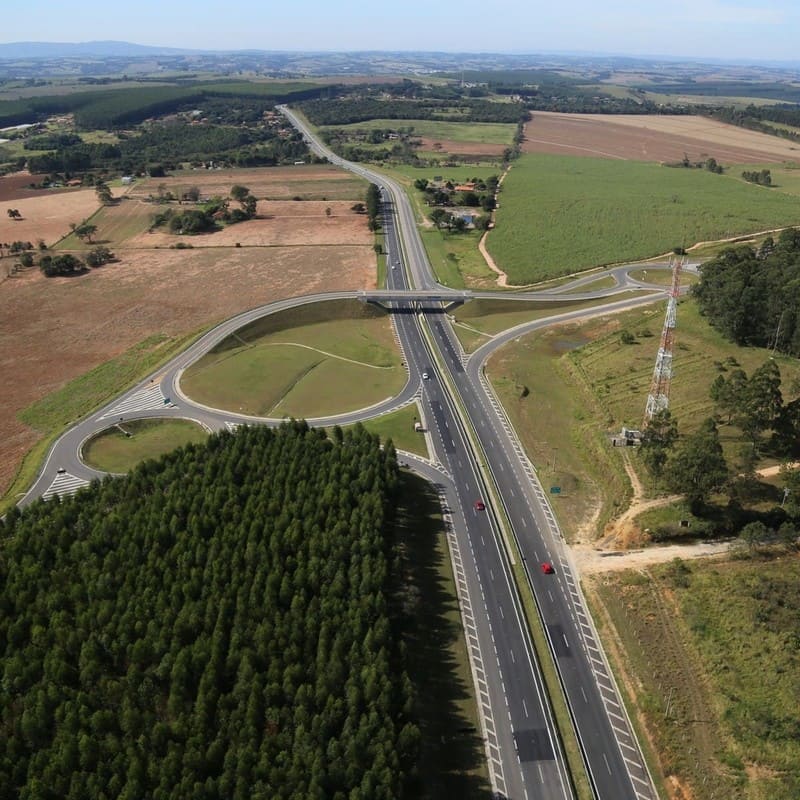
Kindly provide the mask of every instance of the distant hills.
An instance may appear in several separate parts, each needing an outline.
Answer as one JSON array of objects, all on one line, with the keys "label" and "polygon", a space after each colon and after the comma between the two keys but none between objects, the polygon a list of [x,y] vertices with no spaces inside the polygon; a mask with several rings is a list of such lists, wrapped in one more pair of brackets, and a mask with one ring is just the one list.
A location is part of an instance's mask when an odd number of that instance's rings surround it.
[{"label": "distant hills", "polygon": [[[0,43],[0,80],[63,77],[89,80],[92,76],[108,78],[116,75],[155,74],[162,72],[218,72],[222,74],[253,72],[271,76],[293,78],[302,76],[427,74],[442,72],[457,74],[472,70],[481,71],[532,69],[563,69],[601,78],[608,72],[637,70],[657,73],[654,79],[662,79],[665,74],[684,80],[708,75],[710,65],[744,68],[727,79],[796,83],[800,62],[741,62],[699,58],[680,59],[663,56],[633,56],[606,54],[541,52],[528,54],[516,52],[497,53],[478,51],[458,52],[408,51],[300,51],[246,49],[234,50],[215,50],[151,46],[122,41],[105,40],[76,43],[58,42],[24,42]],[[151,60],[159,60],[153,69]]]},{"label": "distant hills", "polygon": [[196,51],[175,48],[155,47],[120,41],[94,41],[81,43],[35,42],[0,43],[0,59],[12,59],[16,60],[32,58],[59,58],[112,57],[139,57],[173,55],[186,55]]}]

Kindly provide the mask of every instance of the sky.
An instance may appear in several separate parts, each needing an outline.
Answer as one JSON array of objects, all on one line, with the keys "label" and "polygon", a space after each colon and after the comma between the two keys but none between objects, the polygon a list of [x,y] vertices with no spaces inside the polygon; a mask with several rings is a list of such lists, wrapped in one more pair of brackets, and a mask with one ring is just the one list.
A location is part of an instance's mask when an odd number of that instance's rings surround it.
[{"label": "sky", "polygon": [[76,42],[111,39],[150,45],[202,49],[324,50],[329,51],[378,50],[523,53],[574,52],[709,58],[761,61],[800,61],[800,0],[454,0],[410,0],[369,3],[362,0],[245,0],[226,3],[213,0],[139,0],[111,4],[106,0],[79,0],[74,4],[56,0],[24,0],[13,14],[4,13],[0,36],[2,42],[33,41]]}]

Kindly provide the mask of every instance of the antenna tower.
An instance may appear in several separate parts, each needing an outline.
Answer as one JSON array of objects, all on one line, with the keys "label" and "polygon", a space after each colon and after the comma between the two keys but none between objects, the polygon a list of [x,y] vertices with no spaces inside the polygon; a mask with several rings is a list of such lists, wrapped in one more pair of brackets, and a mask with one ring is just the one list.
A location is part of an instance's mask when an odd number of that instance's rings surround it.
[{"label": "antenna tower", "polygon": [[676,319],[677,299],[680,293],[680,276],[685,263],[685,258],[673,258],[671,262],[672,274],[672,281],[661,339],[654,370],[649,394],[647,400],[644,421],[646,427],[656,413],[668,408],[670,385],[672,374],[672,365],[674,338]]}]

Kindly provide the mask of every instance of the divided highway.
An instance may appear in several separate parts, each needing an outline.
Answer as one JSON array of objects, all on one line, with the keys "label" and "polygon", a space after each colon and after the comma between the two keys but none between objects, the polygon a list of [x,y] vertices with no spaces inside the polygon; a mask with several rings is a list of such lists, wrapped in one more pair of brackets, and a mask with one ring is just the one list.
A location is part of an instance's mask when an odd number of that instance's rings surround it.
[{"label": "divided highway", "polygon": [[[443,362],[481,447],[521,553],[571,713],[595,796],[609,800],[656,797],[650,777],[603,657],[547,501],[508,424],[487,390],[479,359],[472,362],[470,371],[465,368],[462,350],[444,314],[427,314],[431,340]],[[280,109],[299,128],[313,149],[320,155],[376,183],[393,202],[402,238],[402,263],[407,267],[415,288],[430,289],[437,286],[418,233],[410,204],[399,186],[389,178],[339,158],[320,143],[298,117],[286,108]],[[541,703],[542,716],[532,725],[523,696],[526,676],[510,670],[507,656],[499,656],[516,749],[524,775],[530,782],[533,764],[540,772],[554,752],[546,745],[557,740],[549,717],[549,703]],[[437,452],[461,492],[462,508],[469,509],[469,491],[480,491],[468,478],[474,458],[467,440],[443,439],[446,460]],[[461,427],[455,408],[449,420],[443,413],[444,404],[438,399],[434,419],[436,425]],[[482,597],[486,590],[486,578],[496,587],[493,568],[482,562],[483,552],[477,561]],[[492,637],[499,653],[513,654],[520,643],[504,636]],[[492,592],[486,604],[490,619],[502,606],[503,600]],[[546,561],[555,565],[555,575],[544,574],[539,565]],[[475,552],[476,540],[470,535],[470,546]],[[541,728],[542,720],[548,720],[549,729]],[[462,466],[466,461],[470,467],[464,475]],[[546,784],[551,792],[556,788],[552,781]],[[398,252],[390,245],[393,256]]]},{"label": "divided highway", "polygon": [[[554,518],[538,480],[483,375],[483,362],[495,348],[526,330],[553,323],[551,319],[526,324],[495,338],[467,359],[436,297],[463,300],[478,293],[455,292],[437,284],[420,239],[410,204],[397,182],[340,158],[324,147],[290,110],[280,107],[318,154],[378,185],[382,192],[387,263],[387,290],[368,294],[391,308],[410,378],[401,394],[369,409],[333,418],[308,421],[313,424],[346,424],[378,415],[418,399],[434,463],[408,462],[436,482],[448,507],[446,517],[451,523],[451,546],[494,796],[511,800],[574,798],[574,793],[550,704],[521,607],[501,529],[502,519],[507,519],[527,573],[576,728],[595,796],[604,800],[649,800],[657,798],[591,623]],[[90,436],[121,421],[151,417],[180,417],[194,420],[213,431],[243,424],[278,424],[281,420],[266,420],[204,407],[181,394],[180,379],[183,370],[235,330],[267,313],[323,300],[363,297],[365,293],[340,292],[291,299],[240,314],[211,330],[162,369],[66,432],[54,445],[33,487],[19,504],[24,505],[41,496],[68,492],[102,475],[83,464],[80,449]],[[581,292],[582,286],[597,279],[593,275],[556,289],[516,296],[521,300],[576,300],[653,287],[631,280],[624,269],[608,271],[616,278],[616,289]],[[601,308],[571,314],[584,316],[653,301],[652,295],[609,302]],[[545,575],[538,566],[545,560],[554,564],[555,574]],[[491,496],[500,496],[502,508],[492,508]]]},{"label": "divided highway", "polygon": [[[569,776],[542,679],[507,562],[491,511],[479,508],[485,495],[482,477],[477,470],[469,442],[445,386],[438,380],[435,355],[431,353],[421,326],[421,315],[412,301],[394,304],[394,318],[408,363],[424,375],[420,398],[426,427],[436,460],[453,482],[460,524],[455,526],[461,573],[456,579],[462,581],[472,615],[472,627],[467,623],[465,634],[472,659],[492,784],[498,798],[573,798]],[[390,289],[406,288],[406,272],[402,268],[400,244],[389,194],[384,196],[384,229],[388,263],[387,282]]]}]

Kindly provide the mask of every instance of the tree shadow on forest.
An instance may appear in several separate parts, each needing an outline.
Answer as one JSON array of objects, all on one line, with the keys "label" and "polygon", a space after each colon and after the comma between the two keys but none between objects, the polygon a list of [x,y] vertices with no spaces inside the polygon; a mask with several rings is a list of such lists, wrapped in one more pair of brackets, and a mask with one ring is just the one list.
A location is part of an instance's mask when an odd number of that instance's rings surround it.
[{"label": "tree shadow on forest", "polygon": [[408,796],[429,800],[489,798],[491,791],[486,775],[485,752],[477,721],[473,692],[457,599],[450,574],[449,554],[437,494],[430,484],[418,477],[403,473],[402,494],[397,533],[403,554],[404,572],[399,600],[407,655],[407,669],[417,694],[415,713],[422,737],[416,775],[409,779]]}]

